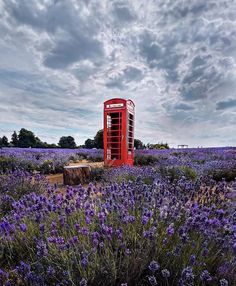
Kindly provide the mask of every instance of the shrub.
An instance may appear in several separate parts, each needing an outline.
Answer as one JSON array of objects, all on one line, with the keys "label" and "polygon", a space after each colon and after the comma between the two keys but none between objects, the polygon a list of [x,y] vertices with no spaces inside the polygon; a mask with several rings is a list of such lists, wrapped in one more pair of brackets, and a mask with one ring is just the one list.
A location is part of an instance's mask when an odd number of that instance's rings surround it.
[{"label": "shrub", "polygon": [[0,175],[1,173],[4,174],[10,172],[12,172],[18,169],[21,169],[30,172],[31,172],[37,169],[35,168],[37,167],[32,161],[20,159],[12,156],[8,157],[2,156],[0,158]]},{"label": "shrub", "polygon": [[196,180],[197,176],[197,174],[195,170],[187,166],[181,166],[180,169],[183,173],[183,175],[187,178],[185,179]]},{"label": "shrub", "polygon": [[45,160],[39,167],[40,172],[43,174],[48,174],[53,173],[54,170],[55,172],[55,169],[52,161],[50,160]]},{"label": "shrub", "polygon": [[221,181],[223,179],[228,182],[232,181],[236,179],[236,169],[215,169],[217,170],[213,170],[208,173],[209,176],[212,176],[213,179],[218,182],[219,181]]},{"label": "shrub", "polygon": [[76,154],[79,158],[83,159],[87,159],[87,156],[89,156],[85,153],[81,152],[77,152]]},{"label": "shrub", "polygon": [[0,173],[4,174],[5,173],[9,171],[14,171],[16,167],[17,163],[16,165],[17,160],[13,157],[2,157],[4,156],[0,157]]},{"label": "shrub", "polygon": [[168,177],[172,183],[175,180],[179,180],[180,178],[184,176],[187,180],[195,180],[197,177],[197,175],[196,171],[189,167],[185,166],[180,166],[176,167],[162,167],[158,169],[163,177]]},{"label": "shrub", "polygon": [[133,174],[119,174],[121,175],[117,175],[115,180],[118,184],[124,182],[130,182],[128,181],[133,182],[136,180],[136,176]]},{"label": "shrub", "polygon": [[66,165],[66,162],[62,161],[63,162],[50,160],[45,160],[42,164],[38,166],[37,170],[41,172],[40,173],[45,175],[48,174],[62,173],[65,165]]},{"label": "shrub", "polygon": [[68,160],[74,162],[76,162],[82,158],[80,157],[75,155],[71,155]]},{"label": "shrub", "polygon": [[145,166],[152,165],[158,162],[158,157],[151,155],[135,155],[134,160],[134,165],[139,166]]}]

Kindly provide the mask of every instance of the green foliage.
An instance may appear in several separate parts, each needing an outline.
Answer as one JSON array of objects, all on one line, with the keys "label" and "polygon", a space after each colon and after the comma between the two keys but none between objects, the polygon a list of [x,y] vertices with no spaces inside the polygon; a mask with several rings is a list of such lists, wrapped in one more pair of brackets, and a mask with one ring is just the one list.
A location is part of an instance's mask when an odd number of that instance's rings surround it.
[{"label": "green foliage", "polygon": [[36,141],[34,147],[37,148],[47,148],[48,146],[49,145],[45,142],[43,142],[37,137],[35,137]]},{"label": "green foliage", "polygon": [[148,143],[147,146],[149,149],[169,149],[169,147],[168,143],[164,143],[160,142],[162,143],[152,144]]},{"label": "green foliage", "polygon": [[11,143],[14,147],[18,147],[19,142],[18,141],[18,136],[16,132],[17,131],[14,131],[11,137]]},{"label": "green foliage", "polygon": [[90,149],[95,148],[99,149],[103,149],[103,129],[102,129],[98,131],[95,136],[94,139],[87,139],[85,142],[84,147]]},{"label": "green foliage", "polygon": [[84,147],[88,149],[91,149],[95,147],[95,143],[94,140],[90,139],[87,139],[85,142]]},{"label": "green foliage", "polygon": [[130,174],[126,173],[127,174],[123,174],[117,175],[115,181],[119,184],[120,184],[125,181],[126,182],[130,182],[128,181],[134,182],[137,178],[134,174]]},{"label": "green foliage", "polygon": [[180,169],[183,173],[184,176],[188,179],[192,180],[196,180],[197,176],[197,175],[196,171],[191,168],[187,166],[181,166]]},{"label": "green foliage", "polygon": [[141,166],[145,166],[152,165],[158,162],[158,157],[150,155],[135,155],[134,160],[134,165]]},{"label": "green foliage", "polygon": [[175,180],[179,180],[180,178],[184,176],[186,179],[195,181],[197,177],[197,175],[196,171],[191,168],[187,166],[180,166],[176,167],[162,167],[158,169],[163,177],[168,177],[172,183]]},{"label": "green foliage", "polygon": [[36,169],[41,172],[40,173],[45,175],[47,174],[51,174],[62,173],[64,168],[65,163],[63,162],[55,164],[54,163],[52,160],[46,160]]},{"label": "green foliage", "polygon": [[6,136],[2,136],[4,137],[0,138],[0,147],[8,147],[9,145],[8,138]]},{"label": "green foliage", "polygon": [[98,131],[94,138],[94,144],[97,149],[103,149],[103,129],[102,129]]},{"label": "green foliage", "polygon": [[9,171],[11,171],[15,170],[16,166],[16,159],[13,157],[0,157],[0,173],[4,174],[5,173]]},{"label": "green foliage", "polygon": [[76,153],[79,158],[82,159],[87,159],[88,155],[86,153],[82,152],[78,152]]},{"label": "green foliage", "polygon": [[47,144],[47,148],[57,148],[59,147],[55,144],[54,143],[50,144]]},{"label": "green foliage", "polygon": [[42,142],[39,137],[36,137],[34,133],[31,131],[24,128],[22,128],[19,132],[19,134],[18,135],[16,131],[14,131],[11,137],[11,141],[9,145],[8,140],[6,136],[3,136],[3,138],[0,138],[0,147],[11,147],[30,148],[28,147],[37,148],[55,148],[59,147],[55,144],[49,144],[46,142]]},{"label": "green foliage", "polygon": [[72,149],[76,148],[76,144],[74,138],[71,136],[62,136],[59,141],[58,145],[62,148]]},{"label": "green foliage", "polygon": [[40,167],[40,172],[43,174],[48,174],[53,173],[54,168],[53,163],[51,160],[45,160]]},{"label": "green foliage", "polygon": [[144,145],[142,141],[138,139],[134,139],[134,147],[137,149],[143,149],[144,147]]},{"label": "green foliage", "polygon": [[221,181],[223,179],[228,182],[232,181],[236,179],[236,169],[218,169],[210,171],[208,175],[212,176],[213,179],[218,182],[219,181]]},{"label": "green foliage", "polygon": [[36,170],[36,165],[33,164],[33,162],[26,160],[20,160],[14,157],[2,157],[4,156],[0,157],[0,174],[3,174],[14,171],[18,169],[21,169],[27,171],[32,171]]},{"label": "green foliage", "polygon": [[35,147],[36,143],[36,138],[33,132],[25,129],[26,128],[22,128],[19,133],[18,138],[18,147],[26,148],[31,147]]}]

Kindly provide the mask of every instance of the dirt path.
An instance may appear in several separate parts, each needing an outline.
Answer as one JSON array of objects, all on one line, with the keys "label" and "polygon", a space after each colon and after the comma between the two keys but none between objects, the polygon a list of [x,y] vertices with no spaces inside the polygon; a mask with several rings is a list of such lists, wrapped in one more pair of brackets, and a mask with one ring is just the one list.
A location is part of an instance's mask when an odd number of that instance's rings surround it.
[{"label": "dirt path", "polygon": [[80,160],[82,161],[75,162],[71,162],[67,165],[72,166],[87,165],[91,166],[92,167],[100,167],[100,168],[104,167],[104,162],[90,162],[86,160]]}]

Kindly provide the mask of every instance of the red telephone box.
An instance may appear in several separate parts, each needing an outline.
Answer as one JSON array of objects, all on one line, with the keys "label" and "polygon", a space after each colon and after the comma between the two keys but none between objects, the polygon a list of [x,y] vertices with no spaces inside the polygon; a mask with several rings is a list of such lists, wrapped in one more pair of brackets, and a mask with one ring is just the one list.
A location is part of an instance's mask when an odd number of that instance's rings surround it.
[{"label": "red telephone box", "polygon": [[105,166],[133,165],[134,157],[134,108],[135,106],[132,100],[127,100],[119,98],[115,98],[104,102],[104,162]]}]

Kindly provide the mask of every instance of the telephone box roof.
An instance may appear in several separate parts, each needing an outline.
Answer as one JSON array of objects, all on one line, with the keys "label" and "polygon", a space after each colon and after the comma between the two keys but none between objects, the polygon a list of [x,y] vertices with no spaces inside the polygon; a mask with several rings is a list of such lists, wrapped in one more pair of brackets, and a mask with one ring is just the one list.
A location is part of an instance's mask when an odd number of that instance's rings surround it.
[{"label": "telephone box roof", "polygon": [[133,102],[131,103],[135,106],[134,102],[130,99],[116,98],[112,98],[114,99],[110,99],[104,102],[104,106],[106,104],[113,103],[117,103],[121,102],[126,103],[128,101]]}]

